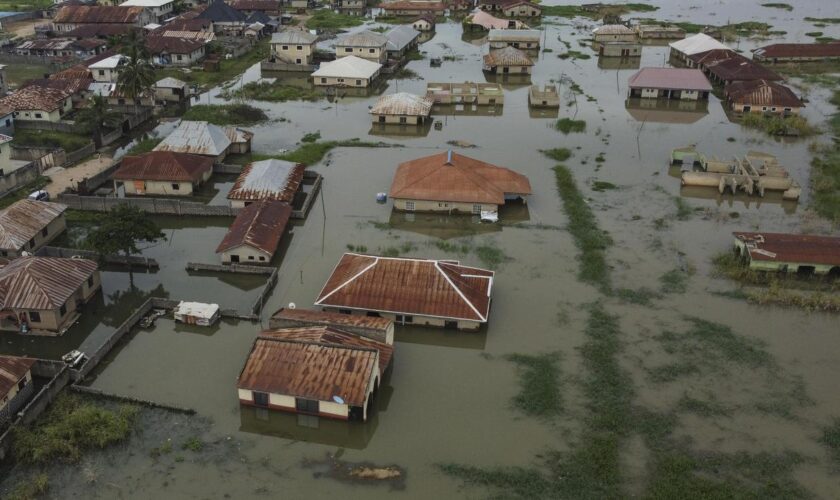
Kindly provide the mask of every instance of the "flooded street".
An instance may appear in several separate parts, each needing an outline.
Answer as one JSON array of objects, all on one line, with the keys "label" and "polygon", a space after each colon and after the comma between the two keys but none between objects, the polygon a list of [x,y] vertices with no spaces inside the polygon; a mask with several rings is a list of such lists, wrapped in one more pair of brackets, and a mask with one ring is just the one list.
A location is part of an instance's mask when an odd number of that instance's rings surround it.
[{"label": "flooded street", "polygon": [[[578,444],[590,407],[579,383],[588,367],[581,354],[593,302],[618,317],[622,350],[618,362],[633,382],[633,408],[675,415],[673,434],[698,452],[796,454],[802,457],[791,473],[800,486],[817,498],[837,498],[840,485],[835,463],[819,441],[823,430],[840,412],[835,382],[840,376],[840,331],[836,315],[752,304],[717,293],[736,290],[735,282],[712,276],[712,257],[730,249],[733,231],[811,231],[831,228],[809,211],[810,143],[826,138],[779,140],[729,121],[718,98],[712,95],[707,106],[677,109],[627,101],[627,78],[641,67],[667,64],[668,46],[645,46],[640,60],[618,70],[583,44],[596,22],[546,17],[544,43],[530,80],[502,80],[506,101],[492,112],[452,109],[431,115],[443,125],[419,130],[373,128],[368,112],[378,96],[282,103],[250,102],[268,113],[270,121],[253,127],[253,153],[274,154],[297,148],[306,133],[319,132],[323,140],[381,141],[399,148],[339,147],[310,168],[324,176],[321,191],[305,221],[291,223],[276,257],[280,277],[261,314],[261,324],[226,319],[213,328],[186,326],[161,318],[154,327],[131,332],[106,358],[87,383],[102,391],[193,409],[207,421],[207,441],[232,443],[223,452],[191,455],[166,467],[144,452],[167,432],[180,440],[179,427],[132,437],[142,451],[117,450],[112,461],[98,464],[98,481],[88,485],[67,471],[61,475],[69,490],[93,498],[184,498],[319,497],[488,498],[495,491],[467,485],[438,466],[451,463],[490,468],[540,466],[544,452],[570,450]],[[478,267],[497,266],[490,320],[477,334],[396,326],[394,370],[384,380],[376,409],[368,423],[344,423],[240,407],[235,383],[256,335],[274,311],[291,303],[309,308],[347,247],[365,246],[366,253],[453,259]],[[265,284],[265,276],[186,272],[186,262],[217,263],[216,249],[232,220],[224,217],[158,217],[167,239],[141,252],[161,264],[156,271],[104,269],[102,295],[86,307],[82,321],[62,337],[41,339],[0,334],[0,353],[56,358],[72,349],[92,349],[150,296],[219,303],[224,308],[248,311]],[[527,175],[534,191],[526,206],[505,207],[497,225],[481,224],[469,217],[397,213],[375,199],[377,192],[388,192],[398,163],[450,149]],[[773,154],[804,188],[799,203],[719,194],[715,189],[685,189],[669,164],[672,149],[689,145],[723,159],[752,150]],[[579,280],[579,250],[569,231],[551,160],[539,151],[563,147],[573,152],[566,162],[601,227],[614,240],[606,255],[615,289],[660,290],[662,276],[675,269],[691,270],[683,292],[661,294],[639,303],[620,295],[606,295]],[[803,17],[835,17],[837,7],[824,0],[791,0],[792,11],[760,7],[756,3],[731,0],[711,3],[655,0],[660,9],[637,17],[716,24],[751,20],[765,21],[788,34],[768,40],[743,39],[731,45],[743,52],[774,41],[803,41],[813,28]],[[486,82],[481,60],[488,47],[480,40],[463,40],[461,23],[448,19],[420,49],[426,58],[406,64],[419,78],[388,81],[385,91],[424,94],[427,82]],[[511,403],[520,389],[519,370],[504,357],[515,352],[534,355],[553,352],[560,355],[562,411],[555,419],[529,417]],[[407,472],[401,485],[347,483],[301,464],[334,454],[347,463],[394,464]],[[653,453],[637,433],[626,438],[621,451],[627,495],[645,495]],[[728,327],[738,344],[762,353],[761,363],[731,356],[691,336],[694,317]],[[790,85],[810,99],[803,116],[820,128],[835,110],[827,101],[832,90],[792,79]],[[528,86],[560,83],[560,116],[529,111]],[[217,178],[199,195],[209,204],[223,204],[234,178]],[[727,411],[704,415],[682,409],[685,398],[714,399]],[[680,362],[697,370],[666,382],[653,376],[659,366]],[[553,127],[558,117],[586,120],[586,132],[565,135]],[[261,74],[258,64],[233,85],[289,75]],[[218,87],[199,97],[200,103],[224,103]],[[566,43],[590,59],[560,58]],[[840,37],[840,23],[820,28],[827,36]],[[483,246],[497,249],[498,263],[477,249]],[[690,206],[690,213],[678,216],[678,197]],[[615,185],[615,189],[594,189],[596,181]],[[441,67],[430,67],[432,57],[445,58]]]}]

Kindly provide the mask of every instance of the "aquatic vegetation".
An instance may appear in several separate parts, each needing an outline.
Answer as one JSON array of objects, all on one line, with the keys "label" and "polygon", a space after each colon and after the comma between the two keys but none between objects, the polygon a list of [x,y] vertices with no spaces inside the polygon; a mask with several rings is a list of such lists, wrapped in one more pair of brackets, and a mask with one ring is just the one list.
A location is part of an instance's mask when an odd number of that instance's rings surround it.
[{"label": "aquatic vegetation", "polygon": [[302,137],[300,142],[305,143],[312,143],[316,142],[321,139],[321,135],[319,130],[315,132],[311,132],[307,133]]},{"label": "aquatic vegetation", "polygon": [[660,292],[665,293],[675,293],[679,294],[687,292],[687,282],[691,274],[688,272],[681,269],[673,269],[663,274],[659,279],[660,283]]},{"label": "aquatic vegetation", "polygon": [[267,120],[268,116],[263,110],[247,104],[241,104],[215,105],[192,105],[182,117],[186,120],[206,121],[218,125],[252,125]]},{"label": "aquatic vegetation", "polygon": [[196,437],[191,437],[185,441],[182,445],[182,449],[191,451],[196,452],[200,452],[204,447],[204,442],[200,438]]},{"label": "aquatic vegetation", "polygon": [[540,152],[549,158],[558,161],[564,161],[568,159],[572,156],[572,152],[568,148],[564,148],[556,148],[545,150],[540,150]]},{"label": "aquatic vegetation", "polygon": [[804,20],[810,22],[814,23],[831,24],[840,24],[840,18],[821,18],[809,17],[805,17]]},{"label": "aquatic vegetation", "polygon": [[148,137],[141,140],[129,150],[126,154],[129,155],[138,155],[146,153],[152,151],[155,147],[163,141],[163,137],[158,138],[156,137]]},{"label": "aquatic vegetation", "polygon": [[306,20],[305,25],[307,29],[334,29],[359,26],[364,23],[361,17],[342,14],[326,9],[319,9],[314,12],[310,18]]},{"label": "aquatic vegetation", "polygon": [[575,17],[588,17],[592,19],[602,19],[608,16],[618,16],[633,12],[650,12],[658,10],[658,7],[644,3],[633,2],[624,4],[598,4],[596,9],[587,9],[578,5],[542,5],[542,16]]},{"label": "aquatic vegetation", "polygon": [[269,57],[269,38],[264,38],[255,45],[247,52],[241,56],[228,59],[223,57],[219,63],[219,71],[185,71],[181,68],[170,68],[156,69],[155,74],[157,79],[172,77],[188,83],[208,87],[221,84],[241,75],[251,66]]},{"label": "aquatic vegetation", "polygon": [[609,182],[596,180],[592,182],[592,190],[598,192],[603,192],[609,190],[613,190],[618,189],[618,186]]},{"label": "aquatic vegetation", "polygon": [[346,246],[347,250],[351,252],[362,253],[366,253],[368,249],[367,250],[367,246],[363,245],[359,245],[347,244]]},{"label": "aquatic vegetation", "polygon": [[558,120],[555,124],[555,129],[563,133],[564,134],[585,132],[586,128],[586,120],[576,120],[568,118],[563,118]]},{"label": "aquatic vegetation", "polygon": [[690,362],[670,363],[646,369],[649,378],[652,382],[663,383],[672,382],[680,378],[700,373],[699,367]]},{"label": "aquatic vegetation", "polygon": [[732,415],[732,409],[721,403],[711,394],[705,399],[700,399],[692,397],[685,393],[677,403],[676,407],[677,411],[696,414],[705,417],[728,416]]},{"label": "aquatic vegetation", "polygon": [[699,361],[705,365],[711,364],[719,366],[725,363],[734,363],[740,366],[748,366],[754,368],[771,366],[774,361],[764,347],[764,343],[735,333],[728,326],[693,317],[686,317],[690,327],[683,332],[666,331],[656,337],[668,352],[681,354],[687,359],[694,359],[700,356],[704,359]]},{"label": "aquatic vegetation", "polygon": [[14,487],[3,497],[7,500],[33,500],[42,496],[49,490],[49,480],[47,474],[43,473],[39,473],[34,477],[23,482]]},{"label": "aquatic vegetation", "polygon": [[489,244],[485,244],[475,248],[475,254],[483,264],[491,269],[496,269],[503,263],[511,259],[499,248]]},{"label": "aquatic vegetation", "polygon": [[275,102],[298,101],[315,101],[324,97],[324,94],[318,90],[313,88],[307,88],[262,81],[263,82],[250,82],[238,88],[225,90],[221,95],[224,99],[249,99],[259,101]]},{"label": "aquatic vegetation", "polygon": [[564,53],[560,54],[559,53],[557,57],[564,60],[569,59],[578,60],[586,60],[591,58],[591,55],[579,51],[573,50],[568,50]]},{"label": "aquatic vegetation", "polygon": [[822,437],[820,438],[820,442],[826,447],[830,454],[832,459],[835,463],[840,464],[840,418],[835,418],[832,423],[824,428]]},{"label": "aquatic vegetation", "polygon": [[823,32],[821,31],[816,31],[812,32],[806,32],[805,35],[811,37],[819,37],[823,35]]},{"label": "aquatic vegetation", "polygon": [[788,11],[792,11],[794,9],[792,5],[785,3],[779,3],[776,2],[772,3],[765,3],[761,4],[762,6],[770,8],[776,8]]},{"label": "aquatic vegetation", "polygon": [[762,130],[770,135],[792,135],[802,137],[810,136],[816,133],[817,129],[809,124],[805,118],[797,115],[786,117],[766,115],[758,113],[747,113],[741,119],[741,124],[747,127]]},{"label": "aquatic vegetation", "polygon": [[578,189],[571,171],[565,165],[558,165],[554,168],[558,192],[561,197],[564,209],[569,220],[568,229],[572,235],[580,252],[578,259],[580,263],[580,268],[578,276],[582,281],[598,286],[603,291],[609,290],[610,286],[609,268],[606,262],[606,250],[611,244],[610,238],[598,228],[597,220],[588,204]]},{"label": "aquatic vegetation", "polygon": [[115,409],[108,409],[92,400],[75,395],[61,394],[48,409],[33,425],[16,427],[14,431],[13,454],[17,462],[29,464],[45,464],[57,461],[73,463],[79,461],[85,451],[92,449],[101,449],[129,438],[138,408],[132,405],[122,405]]},{"label": "aquatic vegetation", "polygon": [[675,215],[678,220],[687,220],[693,215],[694,211],[691,205],[680,196],[675,196],[673,197],[677,210]]},{"label": "aquatic vegetation", "polygon": [[514,363],[519,367],[520,377],[520,393],[513,398],[514,405],[526,414],[536,417],[550,417],[559,414],[562,410],[560,359],[559,354],[555,353],[537,355],[511,354],[504,358]]}]

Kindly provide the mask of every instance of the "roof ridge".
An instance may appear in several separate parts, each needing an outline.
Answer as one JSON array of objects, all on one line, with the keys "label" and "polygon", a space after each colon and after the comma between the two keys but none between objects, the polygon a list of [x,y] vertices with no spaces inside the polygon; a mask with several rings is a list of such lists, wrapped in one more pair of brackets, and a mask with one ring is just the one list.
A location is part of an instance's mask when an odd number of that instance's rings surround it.
[{"label": "roof ridge", "polygon": [[478,316],[482,321],[486,321],[487,319],[475,306],[455,284],[449,276],[447,272],[442,269],[439,261],[434,261],[434,268],[438,271],[461,298]]},{"label": "roof ridge", "polygon": [[366,257],[373,258],[373,262],[369,265],[360,271],[355,275],[340,285],[335,288],[329,293],[317,301],[316,304],[319,304],[344,287],[372,268],[377,264],[379,260],[379,256],[368,256],[360,254],[348,254],[351,255],[363,256]]}]

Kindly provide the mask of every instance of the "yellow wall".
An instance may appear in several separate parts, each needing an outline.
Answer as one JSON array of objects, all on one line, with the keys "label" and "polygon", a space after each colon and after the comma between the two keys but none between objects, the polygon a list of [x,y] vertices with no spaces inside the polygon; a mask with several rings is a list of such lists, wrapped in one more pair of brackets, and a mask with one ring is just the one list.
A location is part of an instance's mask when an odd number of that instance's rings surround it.
[{"label": "yellow wall", "polygon": [[90,70],[94,80],[98,82],[109,82],[113,83],[117,81],[119,70],[115,68],[116,69],[104,68],[95,68]]},{"label": "yellow wall", "polygon": [[[495,66],[490,65],[486,65],[485,69],[493,73],[502,75],[503,74],[530,74],[532,67],[530,66],[503,66],[499,65]],[[504,68],[508,69],[507,73],[505,73]]]},{"label": "yellow wall", "polygon": [[37,250],[51,241],[66,229],[66,219],[63,213],[46,226],[47,232],[45,236],[41,230],[36,234],[32,240],[34,244],[30,245],[29,243],[25,244],[23,248],[14,250],[10,249],[4,251],[0,251],[0,256],[4,257],[15,258],[20,256],[23,251],[33,253]]},{"label": "yellow wall", "polygon": [[[801,108],[797,107],[790,108],[767,106],[759,106],[749,105],[751,109],[749,112],[754,113],[765,113],[782,114],[786,112],[789,114],[799,114]],[[744,104],[734,103],[732,106],[733,110],[740,113],[744,113]]]},{"label": "yellow wall", "polygon": [[267,253],[253,247],[245,245],[242,245],[232,249],[221,253],[221,261],[226,264],[231,262],[231,255],[239,255],[239,264],[256,265],[266,265],[270,263],[272,256]]},{"label": "yellow wall", "polygon": [[[398,124],[411,124],[415,125],[421,123],[421,120],[425,117],[418,116],[396,115],[379,115],[373,114],[372,119],[373,123]],[[384,118],[384,122],[380,120],[380,117]],[[405,121],[401,121],[401,119],[405,119]]]},{"label": "yellow wall", "polygon": [[[278,57],[283,61],[296,64],[311,64],[315,44],[305,45],[297,45],[276,43],[271,45],[272,50],[272,54]],[[299,63],[295,62],[298,58],[302,61]]]},{"label": "yellow wall", "polygon": [[541,10],[538,8],[526,5],[520,5],[512,8],[504,9],[504,14],[509,17],[537,17],[541,15]]},{"label": "yellow wall", "polygon": [[[19,392],[18,386],[19,382],[12,386],[12,387],[6,395],[0,395],[0,411],[2,411],[12,400]],[[23,378],[27,381],[25,385],[32,383],[32,378],[31,371],[27,371]]]},{"label": "yellow wall", "polygon": [[[426,326],[443,328],[448,320],[444,318],[416,315],[409,315],[413,317],[411,322],[406,324],[417,326]],[[457,328],[460,330],[476,330],[480,327],[481,323],[477,321],[461,320],[457,320]],[[385,312],[379,312],[380,316],[391,320],[398,324],[404,324],[398,320],[397,314]],[[322,306],[323,310],[328,310],[334,312],[338,312],[344,308],[333,306]],[[352,315],[366,315],[366,311],[352,310]]]},{"label": "yellow wall", "polygon": [[[394,198],[394,208],[398,210],[406,210],[406,201],[413,201],[415,205],[413,212],[458,212],[470,214],[475,212],[473,203],[448,202],[442,201],[412,200]],[[479,211],[498,211],[498,205],[492,204],[477,204],[481,206]]]},{"label": "yellow wall", "polygon": [[[385,49],[385,46],[372,48],[368,47],[359,47],[347,46],[338,44],[336,47],[336,57],[339,58],[352,55],[380,63],[384,63],[387,57],[387,53]],[[346,50],[348,49],[352,50],[349,52]]]},{"label": "yellow wall", "polygon": [[[360,88],[369,86],[371,80],[365,79],[350,79],[330,77],[313,77],[314,84],[317,86],[337,86],[358,87]],[[377,73],[373,78],[374,78],[379,74]]]},{"label": "yellow wall", "polygon": [[72,99],[69,97],[61,103],[60,108],[49,112],[42,110],[22,110],[14,112],[17,119],[28,120],[32,120],[54,122],[59,122],[63,114],[72,110]]},{"label": "yellow wall", "polygon": [[[194,191],[194,187],[193,183],[186,181],[139,181],[144,183],[146,189],[142,192],[138,192],[136,188],[135,181],[130,180],[118,181],[124,184],[126,194],[135,195],[152,195],[175,196],[188,196],[192,195]],[[212,172],[208,170],[202,177],[200,182],[204,182],[208,179]],[[174,189],[173,185],[177,185],[180,189]]]},{"label": "yellow wall", "polygon": [[635,42],[637,37],[635,33],[629,33],[627,34],[608,34],[594,35],[595,42],[612,42],[616,41],[627,42]]}]

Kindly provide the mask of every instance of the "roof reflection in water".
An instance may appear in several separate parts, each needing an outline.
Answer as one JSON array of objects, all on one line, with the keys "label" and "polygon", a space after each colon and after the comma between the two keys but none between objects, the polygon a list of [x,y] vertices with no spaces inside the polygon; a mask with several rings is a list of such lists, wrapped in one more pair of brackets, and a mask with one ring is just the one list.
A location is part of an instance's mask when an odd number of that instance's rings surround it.
[{"label": "roof reflection in water", "polygon": [[504,225],[509,225],[529,221],[530,217],[526,203],[509,202],[499,208],[499,217],[500,223],[481,223],[478,215],[453,215],[442,213],[435,213],[392,211],[389,223],[392,228],[416,233],[442,239],[448,239],[473,236],[480,234],[488,234],[501,231]]},{"label": "roof reflection in water", "polygon": [[649,99],[633,98],[625,100],[625,106],[629,114],[637,121],[673,124],[691,124],[697,122],[708,114],[708,103],[704,101]]}]

